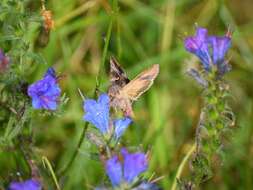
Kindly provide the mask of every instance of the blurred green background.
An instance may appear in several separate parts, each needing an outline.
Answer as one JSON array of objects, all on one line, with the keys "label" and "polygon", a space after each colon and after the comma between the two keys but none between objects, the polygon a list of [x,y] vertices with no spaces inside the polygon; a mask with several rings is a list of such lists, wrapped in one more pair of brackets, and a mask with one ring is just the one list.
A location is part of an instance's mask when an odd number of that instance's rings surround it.
[{"label": "blurred green background", "polygon": [[[161,68],[159,76],[150,90],[146,93],[134,104],[135,120],[124,136],[122,142],[128,146],[141,146],[145,150],[151,150],[150,167],[148,177],[155,172],[155,177],[164,176],[158,183],[166,190],[170,188],[179,164],[194,141],[194,136],[201,106],[201,90],[193,80],[185,74],[188,69],[197,65],[197,59],[184,50],[183,41],[185,35],[194,35],[194,24],[208,28],[210,33],[223,35],[229,26],[234,30],[233,39],[233,46],[229,52],[228,57],[233,68],[226,78],[231,87],[232,97],[230,101],[236,116],[236,122],[232,136],[231,141],[225,145],[225,151],[224,160],[213,167],[215,176],[199,189],[240,190],[249,190],[253,188],[253,87],[253,0],[247,0],[118,0],[118,11],[113,7],[111,1],[103,0],[48,0],[45,6],[53,12],[55,23],[55,29],[51,32],[50,41],[46,48],[36,50],[42,53],[47,63],[37,66],[33,76],[30,76],[30,82],[39,79],[43,74],[48,66],[54,66],[58,72],[67,76],[61,82],[61,87],[70,101],[65,105],[63,114],[58,117],[44,116],[37,114],[37,118],[34,122],[35,140],[39,153],[46,156],[51,162],[56,172],[68,162],[75,149],[84,124],[83,119],[82,100],[78,93],[77,88],[81,89],[87,97],[92,97],[100,64],[102,60],[107,30],[112,20],[112,32],[105,64],[108,71],[108,59],[110,55],[114,55],[125,69],[130,79],[152,64],[159,63]],[[99,185],[105,176],[102,165],[98,162],[90,159],[86,152],[93,148],[88,142],[84,142],[72,167],[68,172],[65,182],[64,190],[72,190],[91,189],[94,185]],[[100,91],[106,91],[108,84],[108,78],[104,75]],[[188,164],[183,175],[187,175]]]}]

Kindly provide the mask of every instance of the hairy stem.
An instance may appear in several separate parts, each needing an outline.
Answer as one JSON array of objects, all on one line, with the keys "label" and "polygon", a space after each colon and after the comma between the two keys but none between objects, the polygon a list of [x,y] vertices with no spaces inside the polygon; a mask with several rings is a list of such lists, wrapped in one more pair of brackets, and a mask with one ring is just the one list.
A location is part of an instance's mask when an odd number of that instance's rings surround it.
[{"label": "hairy stem", "polygon": [[172,190],[176,190],[177,184],[177,180],[180,179],[182,173],[186,163],[187,163],[187,162],[189,158],[196,149],[196,144],[193,144],[183,159],[179,166],[175,177],[173,181],[173,183],[171,189]]}]

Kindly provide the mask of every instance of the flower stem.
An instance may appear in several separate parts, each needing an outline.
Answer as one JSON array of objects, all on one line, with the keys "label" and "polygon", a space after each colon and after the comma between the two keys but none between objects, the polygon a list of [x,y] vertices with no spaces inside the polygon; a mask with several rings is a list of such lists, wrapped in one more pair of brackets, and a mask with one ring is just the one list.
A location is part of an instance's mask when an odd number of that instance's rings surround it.
[{"label": "flower stem", "polygon": [[[96,96],[97,89],[99,88],[104,72],[104,65],[106,60],[106,56],[108,52],[108,49],[111,36],[113,23],[114,19],[112,15],[111,18],[108,28],[105,41],[105,45],[104,45],[102,58],[101,62],[99,66],[99,70],[98,72],[96,86],[94,90],[93,98],[97,97]],[[66,166],[66,167],[62,169],[59,173],[60,176],[63,176],[69,169],[72,165],[74,161],[77,156],[79,150],[85,138],[86,132],[88,128],[89,123],[87,122],[86,122],[83,129],[80,139],[79,139],[77,147],[74,152],[70,160]],[[116,1],[118,0],[114,0],[114,4]],[[116,6],[115,9],[117,8]]]},{"label": "flower stem", "polygon": [[84,139],[85,139],[85,135],[88,128],[88,124],[90,123],[86,122],[83,129],[81,136],[78,142],[77,147],[74,152],[70,160],[66,166],[67,167],[63,168],[60,172],[59,170],[59,176],[62,176],[69,170],[73,163],[75,159],[82,144]]},{"label": "flower stem", "polygon": [[104,69],[106,58],[107,52],[108,54],[108,49],[111,36],[113,23],[114,21],[114,19],[111,15],[111,19],[108,27],[107,33],[105,39],[105,43],[102,56],[102,59],[100,63],[97,79],[96,90],[100,85],[100,83],[102,79],[102,77],[104,73]]},{"label": "flower stem", "polygon": [[47,167],[52,177],[55,184],[57,190],[60,190],[60,186],[57,179],[52,167],[48,159],[44,156],[43,155],[42,160],[43,164],[46,169]]},{"label": "flower stem", "polygon": [[190,149],[185,156],[179,166],[175,177],[173,181],[172,187],[171,190],[176,190],[177,184],[177,179],[179,179],[181,175],[186,163],[187,163],[187,161],[196,148],[196,144],[193,144]]}]

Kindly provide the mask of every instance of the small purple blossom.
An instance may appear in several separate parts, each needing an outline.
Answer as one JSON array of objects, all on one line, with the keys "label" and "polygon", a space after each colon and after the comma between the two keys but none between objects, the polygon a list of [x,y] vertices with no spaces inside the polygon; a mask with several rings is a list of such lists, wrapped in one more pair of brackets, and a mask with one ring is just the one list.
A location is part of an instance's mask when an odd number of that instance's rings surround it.
[{"label": "small purple blossom", "polygon": [[30,179],[22,182],[11,182],[11,184],[9,186],[8,190],[41,190],[42,188],[42,187],[39,181],[38,181],[34,179]]},{"label": "small purple blossom", "polygon": [[28,86],[28,94],[32,99],[32,104],[33,108],[37,109],[56,110],[57,108],[57,103],[59,99],[61,92],[61,90],[58,84],[54,69],[53,68],[49,68],[42,79]]},{"label": "small purple blossom", "polygon": [[9,63],[9,56],[8,58],[0,48],[0,72],[4,72],[8,67]]},{"label": "small purple blossom", "polygon": [[121,153],[123,157],[123,162],[121,163],[118,156],[114,156],[106,162],[106,172],[113,186],[118,186],[123,182],[125,182],[129,184],[133,183],[135,178],[139,176],[142,173],[146,171],[148,167],[148,163],[147,158],[145,154],[140,152],[134,153],[128,153],[127,149],[123,149],[122,148]]},{"label": "small purple blossom", "polygon": [[126,129],[130,124],[132,121],[129,117],[121,118],[122,119],[117,119],[112,122],[110,122],[110,114],[109,116],[110,108],[110,100],[108,95],[106,94],[101,94],[98,98],[98,100],[90,99],[85,100],[84,103],[83,107],[85,112],[85,114],[83,118],[84,120],[89,122],[95,126],[103,135],[110,134],[113,130],[114,132],[114,137],[115,139],[119,139],[123,134]]},{"label": "small purple blossom", "polygon": [[119,160],[118,156],[114,155],[116,156],[114,156],[106,162],[106,169],[107,175],[108,175],[113,186],[117,186],[120,185],[120,184],[122,180],[122,166]]},{"label": "small purple blossom", "polygon": [[225,56],[227,52],[231,45],[231,35],[219,36],[209,36],[208,33],[207,29],[199,27],[198,27],[196,31],[196,35],[195,36],[187,37],[184,42],[185,47],[187,51],[196,55],[200,60],[205,70],[208,71],[211,69],[212,65],[216,65],[220,74],[223,74],[229,70],[228,62],[225,60]]},{"label": "small purple blossom", "polygon": [[127,127],[131,124],[132,120],[128,117],[123,118],[114,120],[114,134],[116,139],[119,139],[125,131]]},{"label": "small purple blossom", "polygon": [[147,159],[146,155],[142,153],[134,153],[130,154],[126,149],[122,149],[122,151],[121,152],[124,158],[124,179],[129,183],[131,183],[138,175],[146,170],[148,166]]},{"label": "small purple blossom", "polygon": [[225,56],[228,50],[231,46],[231,38],[226,36],[222,37],[216,36],[211,36],[210,38],[209,36],[210,49],[211,47],[213,58],[212,57],[213,64],[214,64],[218,66],[218,70],[222,73],[224,73],[228,71],[229,69],[227,62],[225,59]]},{"label": "small purple blossom", "polygon": [[195,36],[190,37],[186,38],[184,43],[185,45],[186,50],[196,55],[200,59],[203,64],[204,67],[207,71],[209,68],[211,63],[211,59],[208,48],[208,33],[207,29],[203,28],[197,28],[197,30]]},{"label": "small purple blossom", "polygon": [[88,99],[84,101],[84,105],[83,107],[86,113],[85,114],[83,118],[87,121],[93,124],[96,128],[100,130],[102,134],[105,134],[109,132],[109,113],[110,109],[109,106],[109,102],[110,100],[108,95],[106,94],[101,94],[98,98],[98,100]]}]

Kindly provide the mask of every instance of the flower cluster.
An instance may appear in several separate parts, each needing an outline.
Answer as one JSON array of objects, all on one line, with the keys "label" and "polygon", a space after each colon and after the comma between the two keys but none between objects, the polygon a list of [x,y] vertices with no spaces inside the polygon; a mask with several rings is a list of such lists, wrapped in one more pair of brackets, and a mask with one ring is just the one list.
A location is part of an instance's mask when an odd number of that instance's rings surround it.
[{"label": "flower cluster", "polygon": [[[214,157],[221,155],[223,148],[224,137],[226,133],[232,129],[231,126],[234,125],[234,115],[231,108],[228,106],[227,97],[229,93],[229,87],[223,79],[222,76],[231,69],[225,57],[227,52],[231,45],[231,34],[229,30],[225,36],[213,36],[208,35],[208,30],[204,28],[197,28],[195,36],[187,37],[184,42],[185,48],[188,51],[196,55],[200,60],[204,69],[207,72],[199,72],[193,68],[188,72],[204,89],[204,93],[202,93],[204,101],[199,118],[199,123],[196,129],[196,148],[192,147],[196,150],[191,162],[192,174],[192,182],[189,183],[190,187],[184,188],[182,189],[190,189],[192,185],[197,186],[205,180],[209,179],[212,175],[212,165]],[[185,181],[180,184],[186,187]]]},{"label": "flower cluster", "polygon": [[[105,169],[113,187],[118,188],[129,188],[138,180],[138,176],[142,173],[146,171],[148,167],[148,161],[146,156],[143,152],[129,153],[126,148],[122,148],[120,154],[115,154],[109,157],[105,162]],[[97,101],[93,99],[88,99],[84,101],[84,106],[83,106],[85,113],[84,117],[83,117],[85,121],[89,122],[95,126],[99,130],[106,140],[112,139],[112,138],[118,141],[132,121],[132,119],[128,117],[124,117],[119,119],[112,120],[110,117],[110,97],[106,94],[101,94]],[[157,186],[154,184],[142,181],[134,190],[143,189],[157,189]],[[105,189],[103,188],[95,188],[98,189]]]},{"label": "flower cluster", "polygon": [[116,155],[109,159],[106,163],[106,169],[107,175],[108,175],[113,186],[118,186],[123,183],[129,184],[133,183],[135,178],[140,174],[146,170],[148,166],[147,159],[145,154],[139,152],[131,154],[126,149],[122,149],[121,152],[123,158],[123,162],[122,164],[118,156]]},{"label": "flower cluster", "polygon": [[217,68],[218,73],[222,75],[230,70],[230,68],[228,64],[228,62],[225,58],[225,56],[227,52],[231,45],[231,36],[229,32],[224,36],[212,36],[208,35],[208,30],[204,28],[199,27],[196,29],[196,33],[195,36],[187,37],[184,42],[185,47],[187,51],[196,55],[200,60],[202,64],[202,65],[206,71],[210,71],[215,65]]},{"label": "flower cluster", "polygon": [[30,179],[22,182],[17,182],[13,181],[9,186],[8,190],[41,190],[42,188],[42,187],[39,181],[38,181],[34,179]]},{"label": "flower cluster", "polygon": [[[43,182],[50,182],[50,180],[40,180],[43,176],[47,176],[45,170],[48,169],[55,185],[57,190],[65,182],[66,172],[73,162],[86,135],[85,131],[87,128],[85,126],[76,150],[71,158],[69,163],[59,172],[55,173],[49,161],[44,156],[42,159],[45,175],[41,175],[37,165],[32,159],[38,157],[34,151],[32,139],[32,116],[30,116],[30,107],[37,110],[48,110],[53,112],[58,109],[61,93],[61,89],[59,83],[59,78],[52,67],[48,68],[43,77],[29,85],[27,89],[25,74],[27,68],[31,65],[42,62],[40,56],[30,48],[29,44],[33,44],[36,46],[47,43],[50,36],[50,30],[53,26],[51,11],[45,8],[45,2],[41,0],[42,10],[41,14],[44,22],[36,41],[31,41],[27,38],[26,34],[30,20],[39,21],[36,15],[30,14],[31,12],[26,10],[24,5],[17,0],[12,1],[10,4],[8,0],[3,4],[6,4],[3,20],[10,15],[19,18],[13,26],[11,22],[3,25],[12,30],[6,31],[8,34],[8,47],[13,64],[8,68],[10,60],[0,48],[0,74],[10,68],[7,78],[11,79],[5,83],[8,85],[1,85],[1,91],[4,101],[0,101],[1,107],[3,103],[8,114],[3,114],[6,118],[1,118],[1,122],[8,122],[4,127],[3,135],[0,139],[0,145],[5,146],[14,150],[21,149],[16,155],[22,155],[22,159],[26,165],[25,176],[30,175],[29,179],[24,179],[10,182],[6,188],[9,190],[31,190],[56,189],[50,186],[48,188]],[[148,168],[148,159],[146,154],[142,152],[129,153],[126,148],[122,148],[119,142],[129,125],[133,122],[131,116],[123,116],[115,118],[110,114],[110,107],[117,107],[112,105],[112,97],[102,93],[97,100],[91,99],[86,99],[83,104],[85,113],[83,118],[87,123],[94,125],[100,134],[101,146],[95,154],[96,158],[100,158],[104,166],[108,179],[113,189],[152,190],[159,190],[155,184],[140,177]],[[138,82],[133,84],[134,87],[138,87],[136,91],[137,95],[131,98],[131,101],[141,94],[149,89],[159,72],[159,65],[155,65],[141,74],[138,78]],[[126,103],[127,110],[132,110],[131,106],[130,98],[120,104]],[[119,71],[119,75],[125,75],[121,68],[117,68]],[[124,86],[129,80],[126,75],[124,78]],[[26,104],[28,100],[32,103],[29,108]],[[19,90],[23,93],[16,96]],[[15,155],[15,161],[18,161],[18,156]],[[16,38],[20,39],[10,44]],[[19,64],[20,61],[28,64]],[[6,19],[12,22],[14,19]],[[123,86],[116,84],[118,88]],[[13,83],[16,85],[7,86]],[[58,178],[61,183],[58,185]],[[94,139],[92,143],[96,144]],[[18,167],[19,170],[24,167]],[[60,100],[63,102],[64,97]]]},{"label": "flower cluster", "polygon": [[110,109],[110,99],[108,95],[106,94],[101,94],[98,98],[98,100],[88,99],[84,101],[84,103],[83,107],[85,111],[84,120],[89,122],[93,124],[102,134],[109,138],[113,135],[113,137],[117,140],[121,137],[126,129],[131,123],[132,122],[131,118],[127,117],[122,118],[113,120],[112,121],[109,115]]},{"label": "flower cluster", "polygon": [[32,99],[32,104],[33,108],[37,109],[56,110],[57,108],[57,103],[59,99],[61,92],[61,90],[58,84],[57,78],[55,72],[54,68],[49,68],[42,79],[32,84],[28,87],[28,94]]}]

